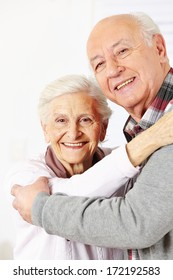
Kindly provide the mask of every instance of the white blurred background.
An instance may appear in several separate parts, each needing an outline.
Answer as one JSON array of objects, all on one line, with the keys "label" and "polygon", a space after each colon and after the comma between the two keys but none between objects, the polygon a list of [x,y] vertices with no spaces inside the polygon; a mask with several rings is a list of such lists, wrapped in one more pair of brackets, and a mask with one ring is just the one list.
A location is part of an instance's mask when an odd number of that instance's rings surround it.
[{"label": "white blurred background", "polygon": [[[4,175],[15,162],[33,156],[42,150],[45,145],[39,122],[37,115],[37,103],[39,95],[45,85],[60,76],[74,73],[91,74],[87,60],[85,46],[88,35],[93,25],[100,19],[109,15],[134,11],[142,11],[148,13],[159,25],[163,34],[165,35],[170,61],[173,62],[173,4],[172,0],[120,0],[50,0],[0,0],[0,114],[0,126],[1,130],[0,143],[0,219],[1,223],[0,230],[0,259],[12,259],[12,249],[15,238],[15,233],[11,215],[11,209],[8,203],[6,186],[4,183]],[[126,141],[122,133],[123,125],[127,117],[127,113],[122,109],[110,103],[114,113],[111,119],[107,135],[106,146],[114,147]]]}]

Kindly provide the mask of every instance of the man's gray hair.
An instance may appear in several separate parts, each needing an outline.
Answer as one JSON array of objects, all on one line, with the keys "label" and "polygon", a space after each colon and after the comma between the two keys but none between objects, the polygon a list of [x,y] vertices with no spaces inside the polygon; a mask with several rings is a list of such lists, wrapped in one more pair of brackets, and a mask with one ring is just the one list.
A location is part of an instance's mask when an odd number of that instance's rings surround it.
[{"label": "man's gray hair", "polygon": [[85,76],[81,75],[67,75],[57,79],[46,86],[44,90],[41,93],[39,100],[38,107],[38,111],[40,119],[42,123],[46,123],[48,119],[49,115],[48,104],[55,98],[62,95],[69,94],[73,94],[77,92],[86,92],[87,95],[93,98],[97,102],[98,106],[97,110],[101,117],[102,122],[105,123],[109,120],[110,117],[112,112],[108,105],[106,98],[103,94],[97,83],[94,78],[86,78]]},{"label": "man's gray hair", "polygon": [[152,41],[153,35],[157,34],[161,34],[161,32],[157,24],[153,21],[151,17],[146,14],[142,12],[133,12],[135,13],[130,13],[129,15],[134,18],[134,19],[138,25],[141,31],[143,37],[145,41],[148,45],[148,46],[152,46]]}]

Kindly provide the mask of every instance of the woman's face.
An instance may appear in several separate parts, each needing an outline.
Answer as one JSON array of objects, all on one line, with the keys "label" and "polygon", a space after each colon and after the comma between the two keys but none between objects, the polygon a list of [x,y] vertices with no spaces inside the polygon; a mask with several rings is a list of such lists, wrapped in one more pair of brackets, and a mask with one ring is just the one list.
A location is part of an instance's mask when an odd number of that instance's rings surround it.
[{"label": "woman's face", "polygon": [[89,168],[92,164],[93,155],[98,145],[99,141],[104,139],[106,131],[106,129],[103,125],[99,114],[97,111],[97,102],[94,100],[84,92],[79,92],[72,94],[66,94],[55,98],[50,102],[48,110],[49,110],[49,116],[46,124],[43,125],[43,129],[45,134],[46,141],[50,143],[57,157],[68,170],[68,165],[78,164],[82,163]]}]

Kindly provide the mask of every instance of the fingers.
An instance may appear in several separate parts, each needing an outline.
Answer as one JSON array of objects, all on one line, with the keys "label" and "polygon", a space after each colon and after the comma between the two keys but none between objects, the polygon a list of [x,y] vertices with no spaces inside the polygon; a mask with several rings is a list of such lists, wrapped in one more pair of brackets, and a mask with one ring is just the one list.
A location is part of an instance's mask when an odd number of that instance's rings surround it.
[{"label": "fingers", "polygon": [[27,206],[29,210],[30,209],[32,204],[35,197],[39,192],[43,192],[43,191],[49,194],[50,194],[50,190],[48,184],[48,178],[46,177],[39,177],[35,182],[30,185],[28,185],[24,187],[16,184],[12,186],[11,193],[14,197],[14,199],[12,203],[13,208],[17,210],[22,217],[25,217],[26,212],[27,214],[26,216],[30,217],[30,216],[27,211]]},{"label": "fingers", "polygon": [[[48,178],[46,177],[42,177],[44,176],[40,177],[34,182],[38,184],[39,187],[39,185],[43,186],[43,185],[47,186],[48,184]],[[21,185],[15,184],[11,189],[11,195],[16,196],[17,196],[17,195],[20,191],[22,187]]]},{"label": "fingers", "polygon": [[16,184],[12,186],[14,187],[11,188],[11,195],[16,196],[21,188],[23,187],[21,186]]},{"label": "fingers", "polygon": [[13,186],[11,190],[11,193],[14,197],[15,195],[14,201],[13,199],[12,205],[14,209],[18,210],[18,201],[16,197],[17,196],[18,196],[18,193],[19,195],[21,188],[22,190],[22,186],[16,184],[16,185]]},{"label": "fingers", "polygon": [[48,183],[48,178],[46,177],[42,177],[44,176],[40,177],[34,182],[36,183],[43,184],[47,185]]},{"label": "fingers", "polygon": [[18,210],[18,206],[17,199],[14,199],[12,203],[13,208],[17,210]]},{"label": "fingers", "polygon": [[50,193],[49,182],[48,178],[46,177],[40,177],[31,185],[34,186],[35,193],[36,191],[39,192],[45,192]]}]

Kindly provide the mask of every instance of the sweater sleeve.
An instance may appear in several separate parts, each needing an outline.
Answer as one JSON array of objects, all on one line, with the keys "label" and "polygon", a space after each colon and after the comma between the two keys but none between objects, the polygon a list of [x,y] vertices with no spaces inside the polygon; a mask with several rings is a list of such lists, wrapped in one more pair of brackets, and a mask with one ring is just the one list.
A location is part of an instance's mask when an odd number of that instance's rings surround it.
[{"label": "sweater sleeve", "polygon": [[34,202],[32,210],[33,223],[42,226],[50,234],[58,235],[69,239],[87,244],[93,244],[99,246],[122,248],[135,248],[139,249],[148,247],[154,244],[172,229],[173,219],[173,185],[172,180],[173,160],[173,145],[169,145],[159,150],[152,155],[139,176],[133,188],[127,193],[125,197],[103,198],[69,197],[62,194],[56,194],[51,196],[47,196],[41,206],[39,217],[34,214],[40,206],[40,196],[37,196]]},{"label": "sweater sleeve", "polygon": [[52,193],[62,192],[68,195],[81,196],[89,196],[87,197],[96,196],[103,196],[110,197],[114,193],[122,186],[131,178],[135,176],[139,171],[138,167],[135,168],[131,163],[127,155],[125,145],[122,145],[114,150],[108,155],[100,161],[86,171],[82,174],[72,176],[70,179],[64,179],[54,178],[49,181],[52,187]]}]

